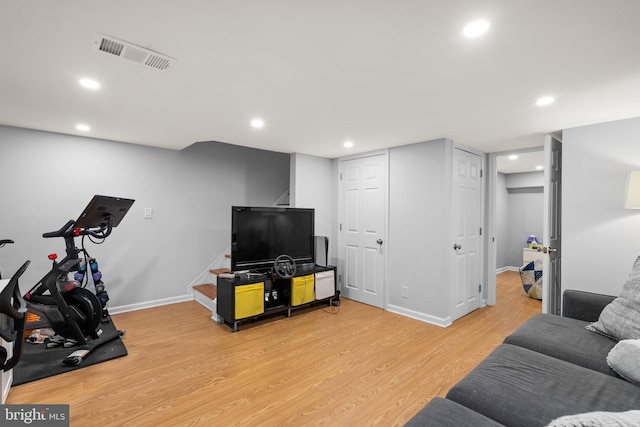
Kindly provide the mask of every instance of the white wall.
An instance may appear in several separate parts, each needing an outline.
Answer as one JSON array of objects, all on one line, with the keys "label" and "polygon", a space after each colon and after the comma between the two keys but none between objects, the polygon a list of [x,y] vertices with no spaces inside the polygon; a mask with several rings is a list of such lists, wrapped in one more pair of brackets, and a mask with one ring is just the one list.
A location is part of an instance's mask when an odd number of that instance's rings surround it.
[{"label": "white wall", "polygon": [[513,189],[532,188],[540,188],[544,186],[544,172],[534,172],[512,173],[505,175],[505,187],[509,189]]},{"label": "white wall", "polygon": [[576,289],[618,295],[635,259],[640,253],[640,210],[625,210],[623,206],[628,173],[633,170],[640,170],[640,118],[631,119],[563,130],[562,197],[562,264],[561,277],[563,289]]},{"label": "white wall", "polygon": [[[0,126],[0,237],[14,239],[17,244],[0,249],[0,265],[4,274],[10,276],[27,258],[33,261],[20,283],[24,292],[49,270],[48,253],[64,253],[63,239],[42,239],[42,233],[60,228],[68,219],[76,219],[94,194],[101,194],[136,199],[132,209],[103,245],[87,244],[87,250],[98,259],[111,300],[110,307],[142,306],[154,300],[168,301],[185,298],[187,286],[230,246],[231,205],[257,205],[270,206],[289,188],[289,155],[211,142],[195,144],[181,151],[177,151]],[[153,207],[154,219],[143,220],[143,209]]]},{"label": "white wall", "polygon": [[[389,194],[388,277],[387,290],[388,310],[444,326],[450,322],[449,289],[448,279],[450,230],[450,202],[451,160],[450,153],[453,142],[442,139],[434,141],[392,148],[389,152]],[[406,298],[402,297],[402,286],[408,287]]]},{"label": "white wall", "polygon": [[329,256],[328,261],[336,266],[336,243],[334,237],[335,218],[334,213],[334,179],[333,160],[299,153],[295,153],[291,155],[290,165],[291,182],[290,195],[290,203],[292,207],[315,208],[315,235],[328,237],[330,241]]}]

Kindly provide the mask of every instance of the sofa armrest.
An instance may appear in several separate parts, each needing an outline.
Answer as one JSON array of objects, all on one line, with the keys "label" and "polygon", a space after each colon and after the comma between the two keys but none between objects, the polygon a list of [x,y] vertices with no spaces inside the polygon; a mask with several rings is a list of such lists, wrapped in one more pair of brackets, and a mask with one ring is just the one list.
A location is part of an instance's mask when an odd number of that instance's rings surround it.
[{"label": "sofa armrest", "polygon": [[614,296],[607,295],[575,290],[566,290],[563,294],[563,301],[562,316],[590,322],[594,322],[598,320],[600,314],[604,307],[614,300]]}]

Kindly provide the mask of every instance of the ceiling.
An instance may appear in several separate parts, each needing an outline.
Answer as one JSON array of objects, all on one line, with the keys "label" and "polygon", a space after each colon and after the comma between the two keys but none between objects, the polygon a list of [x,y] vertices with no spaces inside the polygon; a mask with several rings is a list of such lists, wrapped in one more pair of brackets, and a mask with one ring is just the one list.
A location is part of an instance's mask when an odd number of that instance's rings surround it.
[{"label": "ceiling", "polygon": [[[571,127],[640,116],[640,57],[638,53],[640,1],[636,0],[385,0],[271,0],[218,1],[214,0],[167,1],[149,0],[97,2],[88,0],[2,2],[0,6],[0,58],[0,124],[181,150],[198,141],[215,141],[288,153],[296,152],[330,158],[445,137],[488,153],[542,145],[544,134]],[[94,41],[97,32],[176,59],[175,64],[163,71],[99,51]],[[461,34],[467,22],[481,18],[491,22],[486,35],[470,40]],[[88,77],[100,82],[98,91],[81,87],[77,80]],[[546,107],[536,106],[536,98],[551,94],[557,101]],[[260,130],[249,126],[253,118],[261,118],[265,124]],[[74,129],[79,122],[91,128],[84,132]],[[351,149],[342,146],[346,139],[355,143]]]}]

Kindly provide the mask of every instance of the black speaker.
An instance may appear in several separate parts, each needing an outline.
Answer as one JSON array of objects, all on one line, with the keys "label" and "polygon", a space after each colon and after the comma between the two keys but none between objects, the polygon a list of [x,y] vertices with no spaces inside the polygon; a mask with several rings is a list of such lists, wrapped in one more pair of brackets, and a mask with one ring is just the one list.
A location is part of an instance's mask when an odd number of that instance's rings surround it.
[{"label": "black speaker", "polygon": [[324,236],[315,236],[315,264],[321,266],[328,266],[328,237]]}]

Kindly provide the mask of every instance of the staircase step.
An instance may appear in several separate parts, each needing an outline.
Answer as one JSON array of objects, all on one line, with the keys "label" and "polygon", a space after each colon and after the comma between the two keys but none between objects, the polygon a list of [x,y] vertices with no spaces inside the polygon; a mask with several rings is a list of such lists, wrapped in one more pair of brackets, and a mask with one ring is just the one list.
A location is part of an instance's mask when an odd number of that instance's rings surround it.
[{"label": "staircase step", "polygon": [[212,284],[203,284],[199,285],[193,286],[194,291],[200,292],[201,293],[206,296],[212,300],[215,300],[217,295],[217,289],[216,285]]},{"label": "staircase step", "polygon": [[218,268],[216,269],[211,269],[210,272],[215,275],[217,276],[224,273],[229,273],[232,271],[228,268]]}]

